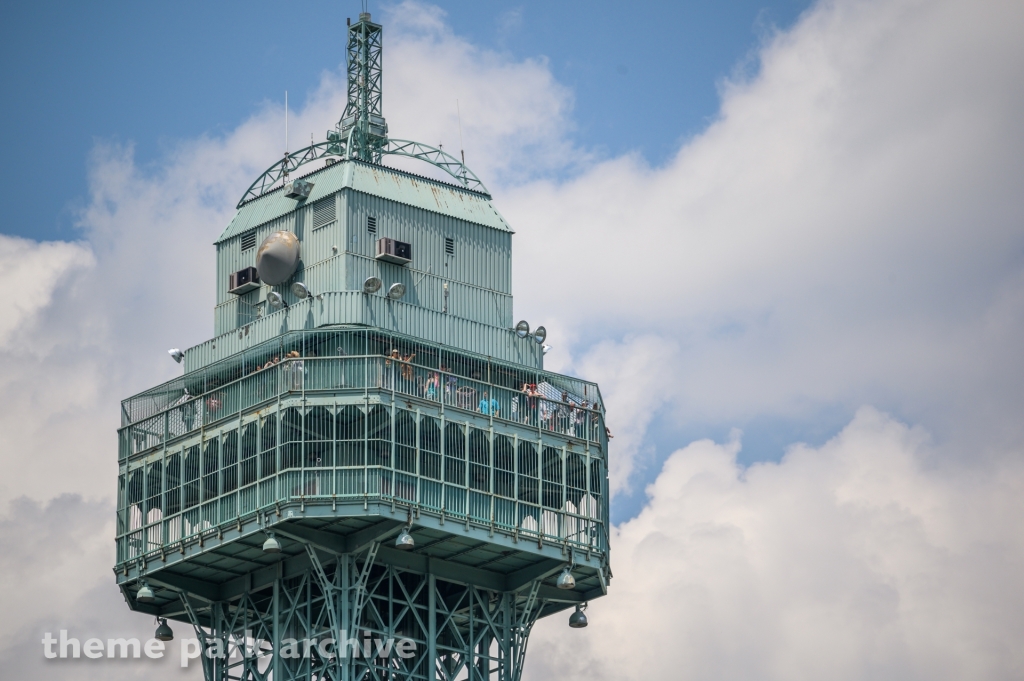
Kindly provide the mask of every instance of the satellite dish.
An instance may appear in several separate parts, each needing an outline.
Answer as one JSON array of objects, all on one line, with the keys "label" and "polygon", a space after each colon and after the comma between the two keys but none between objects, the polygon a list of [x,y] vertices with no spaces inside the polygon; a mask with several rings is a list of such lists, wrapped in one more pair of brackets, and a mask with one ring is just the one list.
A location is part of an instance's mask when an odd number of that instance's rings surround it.
[{"label": "satellite dish", "polygon": [[395,283],[390,286],[387,294],[390,299],[397,300],[403,297],[406,291],[406,286],[401,283]]},{"label": "satellite dish", "polygon": [[534,332],[533,337],[535,341],[539,344],[543,344],[546,339],[546,330],[544,326],[539,326]]},{"label": "satellite dish", "polygon": [[275,291],[272,291],[267,294],[267,302],[273,307],[279,309],[289,307],[281,294]]},{"label": "satellite dish", "polygon": [[256,256],[256,267],[261,281],[272,286],[282,284],[293,276],[298,266],[300,253],[299,241],[296,235],[288,231],[277,231],[266,238],[258,249]]},{"label": "satellite dish", "polygon": [[516,326],[514,330],[518,337],[524,339],[530,335],[530,328],[528,322],[522,319]]},{"label": "satellite dish", "polygon": [[291,287],[292,292],[300,301],[312,295],[309,289],[303,282],[294,282]]},{"label": "satellite dish", "polygon": [[370,294],[377,292],[382,286],[382,281],[378,277],[372,276],[364,280],[363,289],[363,293]]}]

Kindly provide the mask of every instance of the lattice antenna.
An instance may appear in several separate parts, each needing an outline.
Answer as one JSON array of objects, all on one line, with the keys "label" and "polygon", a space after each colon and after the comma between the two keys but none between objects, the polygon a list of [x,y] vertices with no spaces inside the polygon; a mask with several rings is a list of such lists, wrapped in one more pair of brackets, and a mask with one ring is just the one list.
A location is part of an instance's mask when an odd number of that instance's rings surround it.
[{"label": "lattice antenna", "polygon": [[382,149],[387,141],[387,127],[382,111],[382,26],[372,22],[370,14],[364,11],[359,16],[359,20],[348,27],[347,65],[348,95],[345,111],[337,126],[336,140],[343,144],[348,157],[375,163],[380,163]]}]

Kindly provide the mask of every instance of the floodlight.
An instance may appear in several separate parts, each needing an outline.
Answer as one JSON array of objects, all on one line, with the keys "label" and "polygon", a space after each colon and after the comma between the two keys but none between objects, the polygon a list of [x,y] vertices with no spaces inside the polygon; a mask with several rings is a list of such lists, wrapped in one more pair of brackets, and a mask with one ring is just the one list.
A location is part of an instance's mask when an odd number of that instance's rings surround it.
[{"label": "floodlight", "polygon": [[402,550],[410,550],[415,547],[415,542],[409,531],[410,527],[405,527],[398,536],[395,541],[395,548]]},{"label": "floodlight", "polygon": [[545,355],[552,349],[552,346],[548,345],[543,345],[542,348],[542,354]]},{"label": "floodlight", "polygon": [[363,289],[363,293],[370,294],[377,292],[382,286],[382,281],[378,277],[372,276],[364,280]]},{"label": "floodlight", "polygon": [[159,618],[159,625],[155,633],[155,637],[156,639],[164,642],[173,640],[173,631],[169,626],[165,618]]},{"label": "floodlight", "polygon": [[522,319],[516,326],[514,330],[518,337],[525,339],[530,333],[530,328],[528,322]]},{"label": "floodlight", "polygon": [[583,611],[587,605],[585,603],[582,607],[577,603],[575,611],[569,618],[569,626],[572,628],[585,628],[588,624],[587,618]]},{"label": "floodlight", "polygon": [[264,552],[269,553],[279,553],[281,550],[281,545],[272,532],[270,532],[262,547]]},{"label": "floodlight", "polygon": [[570,590],[575,588],[576,582],[571,572],[570,566],[566,565],[556,581],[556,585],[559,589]]},{"label": "floodlight", "polygon": [[401,283],[393,283],[389,288],[387,296],[393,300],[397,300],[403,297],[406,291],[406,286]]},{"label": "floodlight", "polygon": [[303,282],[296,282],[291,285],[291,291],[297,298],[301,300],[311,296],[312,295],[308,287]]},{"label": "floodlight", "polygon": [[281,294],[275,291],[272,291],[267,294],[267,300],[270,305],[277,309],[286,308],[289,306]]},{"label": "floodlight", "polygon": [[136,600],[141,603],[151,603],[155,602],[155,595],[153,591],[146,582],[143,582],[141,587],[136,595]]},{"label": "floodlight", "polygon": [[534,340],[539,344],[543,344],[546,339],[546,330],[544,326],[540,326],[536,328],[533,334]]},{"label": "floodlight", "polygon": [[181,363],[184,357],[184,352],[179,349],[175,348],[168,350],[168,354],[178,363]]}]

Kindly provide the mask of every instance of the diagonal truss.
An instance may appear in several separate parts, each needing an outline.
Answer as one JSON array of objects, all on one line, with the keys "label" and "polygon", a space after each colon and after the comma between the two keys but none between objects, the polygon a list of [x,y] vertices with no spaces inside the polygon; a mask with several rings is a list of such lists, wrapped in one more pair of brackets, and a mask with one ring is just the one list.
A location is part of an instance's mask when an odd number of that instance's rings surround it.
[{"label": "diagonal truss", "polygon": [[[339,133],[333,131],[328,134],[328,141],[314,144],[287,155],[269,168],[252,183],[238,203],[236,208],[282,186],[298,168],[318,160],[331,158],[349,160],[355,157],[348,152],[352,147],[350,139],[340,137]],[[408,140],[388,139],[380,149],[380,154],[402,156],[418,159],[437,167],[467,189],[490,196],[489,191],[476,174],[458,159],[436,147]]]},{"label": "diagonal truss", "polygon": [[[284,681],[313,680],[346,681],[520,681],[528,636],[545,603],[539,596],[540,580],[527,589],[501,592],[439,578],[433,574],[375,562],[377,543],[361,554],[337,554],[306,544],[309,567],[299,574],[278,577],[271,585],[228,601],[209,601],[181,592],[182,607],[201,644],[204,676],[208,681]],[[415,654],[405,659],[391,640],[412,641]],[[320,649],[317,644],[326,639],[350,641]]]},{"label": "diagonal truss", "polygon": [[382,106],[382,27],[370,21],[370,14],[364,13],[348,29],[346,66],[347,74],[347,100],[345,109],[335,129],[328,131],[327,141],[311,145],[293,153],[286,152],[283,159],[271,166],[252,183],[238,203],[237,208],[287,183],[290,175],[300,167],[326,157],[380,164],[384,155],[405,156],[421,160],[437,167],[467,189],[489,195],[483,183],[463,162],[438,148],[416,142],[389,138]]}]

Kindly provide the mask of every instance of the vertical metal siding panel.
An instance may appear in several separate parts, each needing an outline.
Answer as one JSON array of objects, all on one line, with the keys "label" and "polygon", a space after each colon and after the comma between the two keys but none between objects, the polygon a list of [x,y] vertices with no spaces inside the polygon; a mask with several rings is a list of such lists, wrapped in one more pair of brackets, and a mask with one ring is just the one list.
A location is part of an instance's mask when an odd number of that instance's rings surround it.
[{"label": "vertical metal siding panel", "polygon": [[[512,323],[511,274],[511,234],[405,203],[348,189],[335,192],[337,218],[334,225],[312,231],[312,202],[257,227],[257,244],[273,231],[284,229],[303,232],[303,276],[314,292],[351,291],[352,296],[331,297],[311,316],[297,309],[285,314],[289,328],[327,324],[367,324],[424,337],[482,354],[537,366],[540,352],[511,341],[506,330]],[[238,322],[235,298],[226,294],[227,274],[253,263],[255,250],[240,253],[239,234],[221,243],[218,249],[218,307],[215,312],[217,330],[234,329]],[[414,270],[373,261],[375,238],[366,233],[366,216],[378,217],[378,237],[388,236],[414,243]],[[230,335],[217,338],[219,346],[206,345],[188,360],[203,364],[224,356],[224,352],[250,345],[256,338],[271,337],[280,331],[282,317],[270,316],[252,324],[252,333],[237,345]],[[362,280],[371,275],[380,276],[386,286],[400,280],[409,290],[402,303],[386,303],[379,294],[364,302],[361,292]],[[446,236],[456,240],[456,256],[447,259],[443,250]],[[444,305],[443,283],[450,282],[449,315],[439,314]],[[339,246],[339,257],[333,257],[332,245]]]}]

